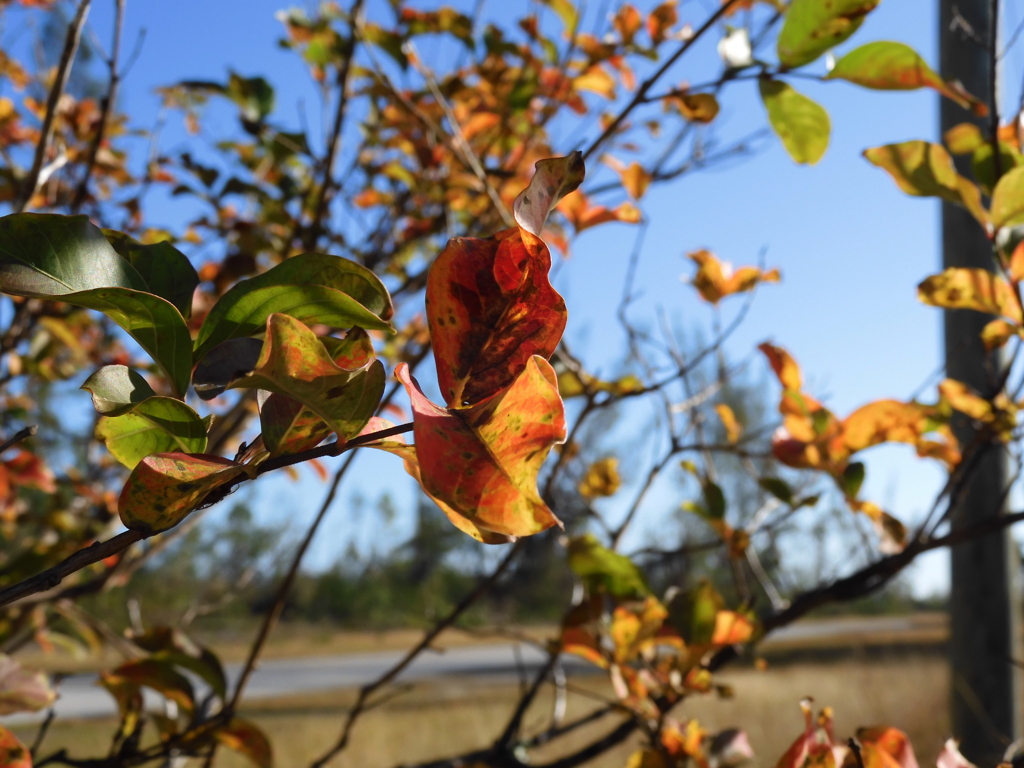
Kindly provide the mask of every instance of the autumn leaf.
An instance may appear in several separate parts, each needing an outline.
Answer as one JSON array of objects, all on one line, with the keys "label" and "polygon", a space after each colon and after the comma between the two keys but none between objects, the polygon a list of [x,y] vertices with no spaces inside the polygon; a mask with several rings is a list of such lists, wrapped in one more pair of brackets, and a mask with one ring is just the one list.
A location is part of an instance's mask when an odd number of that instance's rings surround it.
[{"label": "autumn leaf", "polygon": [[738,442],[742,434],[742,427],[738,421],[732,409],[727,404],[721,403],[714,406],[716,412],[721,420],[726,433],[727,443],[734,444]]},{"label": "autumn leaf", "polygon": [[260,356],[251,372],[233,381],[230,386],[265,390],[292,398],[316,413],[343,441],[357,435],[373,414],[383,395],[385,384],[385,375],[382,363],[376,360],[354,370],[343,369],[335,363],[322,340],[300,321],[283,314],[272,314],[266,320],[266,336]]},{"label": "autumn leaf", "polygon": [[691,94],[683,93],[667,97],[665,101],[666,105],[676,108],[684,118],[692,122],[704,124],[712,122],[719,113],[720,108],[717,98],[711,93],[699,93]]},{"label": "autumn leaf", "polygon": [[918,285],[918,298],[925,304],[950,309],[970,309],[1005,318],[1019,327],[1024,319],[1021,307],[1011,286],[1000,276],[980,268],[963,268],[951,267],[939,274],[930,276]]},{"label": "autumn leaf", "polygon": [[246,472],[241,465],[214,455],[191,455],[179,453],[166,453],[146,457],[134,468],[121,493],[118,506],[121,521],[127,528],[139,530],[148,535],[174,527],[183,519],[216,487]]},{"label": "autumn leaf", "polygon": [[585,499],[591,499],[602,496],[610,496],[617,492],[621,484],[621,478],[618,471],[618,460],[612,456],[591,463],[578,487],[579,492]]},{"label": "autumn leaf", "polygon": [[664,626],[669,612],[658,599],[649,594],[640,605],[619,606],[614,610],[609,634],[615,646],[614,659],[617,664],[623,664],[636,658],[648,649],[658,645],[666,645],[673,646],[679,650],[685,650],[685,642],[670,628]]},{"label": "autumn leaf", "polygon": [[402,362],[394,373],[405,386],[413,406],[415,447],[421,483],[427,492],[479,528],[506,536],[529,536],[560,523],[541,498],[536,487],[537,474],[551,448],[565,439],[565,418],[554,372],[547,360],[534,355],[508,387],[466,408],[442,409],[428,400]]},{"label": "autumn leaf", "polygon": [[777,269],[763,271],[757,267],[747,266],[734,269],[730,263],[721,261],[708,250],[691,251],[687,256],[698,266],[697,273],[689,280],[706,302],[716,305],[727,296],[750,291],[761,283],[778,283],[782,276]]},{"label": "autumn leaf", "polygon": [[735,611],[725,610],[719,610],[715,617],[715,624],[711,639],[712,645],[734,645],[748,642],[754,636],[754,626],[747,616]]},{"label": "autumn leaf", "polygon": [[149,658],[145,658],[128,662],[110,671],[102,673],[101,678],[113,682],[151,688],[175,703],[187,713],[191,713],[195,706],[195,696],[193,686],[187,677],[175,669],[173,664],[168,661]]},{"label": "autumn leaf", "polygon": [[947,151],[940,145],[922,141],[910,141],[871,148],[864,151],[864,157],[874,165],[887,171],[903,192],[911,195],[938,198],[960,205],[968,210],[983,227],[987,225],[988,215],[981,203],[981,193],[976,185],[958,174]]},{"label": "autumn leaf", "polygon": [[[842,79],[864,87],[883,90],[912,90],[924,87],[930,88],[979,116],[984,116],[988,113],[985,104],[965,91],[959,84],[946,81],[933,70],[916,51],[903,43],[886,41],[877,41],[860,46],[839,59],[826,77],[830,79]],[[801,0],[810,4],[814,0]]]},{"label": "autumn leaf", "polygon": [[970,154],[986,143],[986,139],[977,124],[966,122],[957,125],[947,130],[943,136],[943,140],[950,153],[957,155]]},{"label": "autumn leaf", "polygon": [[758,349],[768,358],[769,362],[779,381],[785,390],[798,391],[802,390],[802,378],[799,366],[785,349],[766,342],[759,345]]},{"label": "autumn leaf", "polygon": [[564,302],[549,282],[550,254],[542,241],[523,229],[516,228],[502,231],[492,239],[453,238],[431,267],[427,278],[426,299],[427,316],[441,391],[446,403],[456,407],[481,401],[507,387],[525,368],[534,355],[547,359],[557,346],[565,327],[567,315]]},{"label": "autumn leaf", "polygon": [[898,729],[884,726],[878,726],[869,728],[860,728],[857,732],[857,738],[862,746],[878,751],[880,759],[877,764],[869,759],[865,760],[865,768],[869,765],[873,768],[918,768],[918,763],[912,746],[906,734]]},{"label": "autumn leaf", "polygon": [[643,598],[650,594],[650,589],[642,573],[636,565],[625,556],[601,545],[593,534],[586,534],[570,539],[568,547],[568,560],[570,569],[583,581],[584,586],[593,594],[604,593],[618,599],[628,599]]},{"label": "autumn leaf", "polygon": [[577,234],[598,225],[611,222],[619,222],[633,224],[638,223],[641,219],[640,211],[631,203],[625,202],[612,209],[602,205],[593,205],[581,191],[560,201],[556,209],[565,216]]},{"label": "autumn leaf", "polygon": [[814,0],[793,0],[786,10],[783,27],[778,36],[777,49],[779,60],[784,68],[792,69],[812,62],[825,52],[850,37],[862,24],[866,15],[878,5],[879,0],[836,0],[827,4]]},{"label": "autumn leaf", "polygon": [[273,768],[273,754],[271,744],[262,730],[252,722],[237,717],[232,719],[229,723],[219,728],[214,732],[214,736],[219,743],[228,748],[245,756],[258,768]]},{"label": "autumn leaf", "polygon": [[18,739],[14,734],[4,727],[0,725],[0,764],[6,768],[32,768],[32,761],[30,751]]},{"label": "autumn leaf", "polygon": [[991,208],[992,225],[997,229],[1008,226],[1014,226],[1024,221],[1024,168],[1015,168],[1003,176],[996,185],[992,195]]}]

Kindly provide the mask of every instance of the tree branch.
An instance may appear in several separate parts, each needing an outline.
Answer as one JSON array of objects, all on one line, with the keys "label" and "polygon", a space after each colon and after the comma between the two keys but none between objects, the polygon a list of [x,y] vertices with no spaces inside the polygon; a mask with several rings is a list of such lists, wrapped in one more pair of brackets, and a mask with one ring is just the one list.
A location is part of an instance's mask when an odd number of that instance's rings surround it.
[{"label": "tree branch", "polygon": [[81,35],[91,2],[91,0],[81,0],[75,15],[69,25],[54,81],[51,87],[32,165],[28,175],[23,181],[18,197],[13,206],[14,212],[24,212],[38,187],[41,171],[52,139],[58,102],[66,87],[72,65],[79,46]]}]

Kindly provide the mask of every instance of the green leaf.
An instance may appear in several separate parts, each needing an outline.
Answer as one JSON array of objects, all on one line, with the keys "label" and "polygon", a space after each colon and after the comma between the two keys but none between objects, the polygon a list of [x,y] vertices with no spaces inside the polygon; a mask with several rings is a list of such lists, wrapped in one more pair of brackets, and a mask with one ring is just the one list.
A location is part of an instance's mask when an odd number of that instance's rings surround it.
[{"label": "green leaf", "polygon": [[865,477],[865,465],[861,462],[852,462],[843,471],[841,482],[842,488],[846,496],[851,499],[856,499],[863,484]]},{"label": "green leaf", "polygon": [[180,522],[215,488],[247,472],[243,466],[218,456],[202,454],[166,453],[146,457],[135,466],[120,495],[118,508],[121,521],[128,528],[150,535],[172,528]]},{"label": "green leaf", "polygon": [[62,216],[54,214],[21,213],[0,217],[0,291],[14,295],[50,299],[91,289],[117,287],[145,291],[145,282],[135,269],[117,253],[99,228],[90,223],[86,216]]},{"label": "green leaf", "polygon": [[725,606],[725,601],[708,579],[703,579],[696,587],[678,597],[670,607],[672,623],[682,630],[686,642],[691,645],[704,645],[710,643],[713,636],[717,615]]},{"label": "green leaf", "polygon": [[570,540],[568,548],[568,558],[570,569],[580,578],[591,593],[604,592],[617,599],[628,599],[641,598],[650,594],[650,590],[642,573],[628,558],[601,545],[591,533]]},{"label": "green leaf", "polygon": [[719,520],[723,519],[726,511],[726,501],[721,487],[715,483],[708,480],[703,485],[703,493],[705,500],[707,514],[712,519]]},{"label": "green leaf", "polygon": [[1016,168],[1002,176],[993,192],[990,213],[993,226],[997,229],[1008,226],[1015,226],[1024,222],[1024,167]]},{"label": "green leaf", "polygon": [[96,411],[106,416],[118,416],[126,413],[148,398],[156,395],[144,377],[134,370],[122,365],[108,365],[101,368],[88,377],[80,388],[91,393],[94,406]]},{"label": "green leaf", "polygon": [[979,116],[987,115],[987,108],[984,103],[965,91],[958,83],[948,82],[932,69],[917,52],[903,43],[884,41],[877,41],[858,47],[841,58],[827,75],[827,79],[841,79],[868,88],[883,90],[912,90],[924,87],[931,88]]},{"label": "green leaf", "polygon": [[798,163],[813,165],[819,161],[827,149],[830,135],[830,119],[825,109],[784,82],[762,77],[759,81],[760,94],[768,114],[769,122],[793,160]]},{"label": "green leaf", "polygon": [[259,359],[251,374],[234,381],[230,386],[261,389],[288,396],[308,407],[324,420],[343,440],[358,434],[373,415],[382,398],[385,385],[385,372],[382,364],[377,360],[363,368],[348,370],[338,366],[320,339],[300,321],[283,314],[272,314],[267,321],[265,342]]},{"label": "green leaf", "polygon": [[793,492],[789,484],[779,478],[771,477],[763,477],[758,480],[759,486],[776,498],[786,504],[793,504]]},{"label": "green leaf", "polygon": [[147,245],[140,243],[127,235],[113,230],[102,230],[114,250],[133,266],[145,283],[146,291],[165,299],[174,305],[186,320],[191,316],[194,292],[199,282],[198,274],[187,257],[167,241]]},{"label": "green leaf", "polygon": [[101,418],[96,429],[97,438],[104,442],[112,455],[129,469],[133,469],[143,458],[155,454],[171,452],[202,453],[207,446],[207,430],[202,420],[194,410],[180,400],[164,397],[151,397],[136,405],[131,411],[118,416]]},{"label": "green leaf", "polygon": [[267,80],[261,77],[244,78],[236,73],[231,72],[226,90],[226,95],[239,106],[244,120],[254,123],[259,123],[273,111],[275,102],[274,90]]},{"label": "green leaf", "polygon": [[880,0],[793,0],[786,11],[784,23],[777,41],[777,51],[780,62],[784,68],[791,69],[810,63],[831,48],[849,38],[862,24],[867,14],[876,8]]},{"label": "green leaf", "polygon": [[[976,148],[972,154],[971,164],[974,177],[984,193],[991,195],[995,180],[995,165],[993,161],[994,154],[991,143],[985,142]],[[1011,145],[1005,142],[1000,142],[1000,177],[1015,168],[1024,164],[1024,157]]]},{"label": "green leaf", "polygon": [[196,340],[194,360],[198,361],[214,347],[228,339],[257,334],[262,330],[268,316],[275,312],[283,312],[306,322],[319,322],[344,328],[356,326],[370,329],[393,330],[387,321],[394,311],[387,290],[372,272],[347,259],[323,254],[307,253],[288,259],[265,273],[238,283],[221,298],[206,317]]},{"label": "green leaf", "polygon": [[155,361],[168,377],[176,394],[181,395],[187,390],[191,372],[191,337],[184,319],[178,310],[168,301],[152,294],[123,288],[100,288],[61,296],[58,300],[103,312],[129,334]]}]

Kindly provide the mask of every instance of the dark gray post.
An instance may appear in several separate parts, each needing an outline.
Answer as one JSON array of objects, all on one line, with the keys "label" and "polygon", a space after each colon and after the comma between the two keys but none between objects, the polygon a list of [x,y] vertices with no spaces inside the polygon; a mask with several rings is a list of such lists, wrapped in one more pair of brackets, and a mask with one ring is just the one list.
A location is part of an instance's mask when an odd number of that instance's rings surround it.
[{"label": "dark gray post", "polygon": [[[1020,659],[1020,596],[1017,587],[1019,556],[1008,532],[1004,531],[953,548],[950,608],[951,703],[953,731],[966,757],[979,765],[997,765],[1007,744],[1020,735],[1019,673],[1009,660]],[[940,70],[944,78],[961,81],[970,93],[987,100],[994,72],[988,42],[996,27],[991,0],[940,0]],[[994,392],[1000,356],[986,353],[978,337],[990,317],[973,311],[951,310],[944,311],[946,376],[964,382],[986,395]],[[983,455],[953,520],[954,528],[971,526],[1002,513],[1002,495],[1008,478],[1005,453],[994,446]],[[977,267],[994,270],[991,244],[975,220],[963,208],[942,203],[942,267]],[[946,98],[941,100],[941,131],[973,118],[989,136],[989,119],[979,120]],[[962,445],[972,438],[970,424],[954,425]],[[969,158],[957,158],[958,171],[969,176]]]}]

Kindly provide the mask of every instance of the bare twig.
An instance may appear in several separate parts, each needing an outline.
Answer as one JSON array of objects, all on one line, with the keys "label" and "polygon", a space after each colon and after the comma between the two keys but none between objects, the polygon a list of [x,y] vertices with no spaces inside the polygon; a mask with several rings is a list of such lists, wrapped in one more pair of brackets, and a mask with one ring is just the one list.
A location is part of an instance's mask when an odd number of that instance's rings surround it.
[{"label": "bare twig", "polygon": [[118,70],[118,63],[124,19],[125,0],[115,0],[114,32],[111,52],[107,62],[109,73],[109,82],[107,92],[102,101],[99,121],[90,148],[84,171],[77,188],[71,207],[72,212],[77,212],[83,203],[87,194],[89,181],[95,166],[98,154],[105,138],[110,116],[116,102],[121,75]]},{"label": "bare twig", "polygon": [[59,100],[66,87],[72,65],[78,49],[82,32],[91,2],[91,0],[81,0],[74,16],[68,27],[62,52],[47,101],[45,113],[31,168],[27,176],[23,181],[17,198],[13,206],[15,212],[24,212],[39,186],[40,177],[53,135],[55,119]]},{"label": "bare twig", "polygon": [[31,425],[20,430],[6,440],[0,443],[0,454],[1,454],[18,443],[36,434],[38,429],[37,425]]}]

